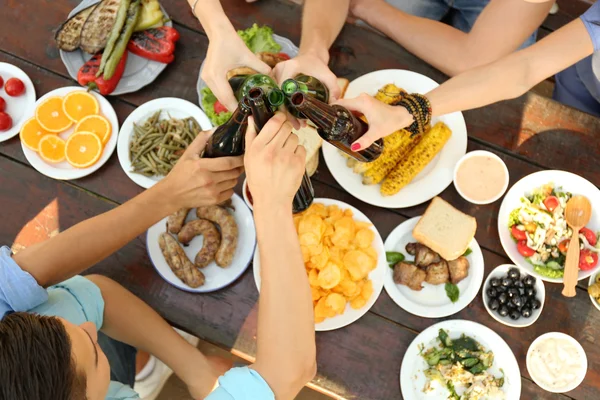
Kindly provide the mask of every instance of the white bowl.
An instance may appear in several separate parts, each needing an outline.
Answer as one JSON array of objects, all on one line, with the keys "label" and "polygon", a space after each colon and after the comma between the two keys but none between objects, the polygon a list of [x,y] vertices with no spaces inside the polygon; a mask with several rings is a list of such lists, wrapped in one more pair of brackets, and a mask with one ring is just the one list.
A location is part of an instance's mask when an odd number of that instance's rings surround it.
[{"label": "white bowl", "polygon": [[[587,357],[583,348],[577,340],[566,334],[559,332],[550,332],[540,336],[533,341],[530,346],[527,353],[526,360],[527,369],[533,381],[541,388],[552,393],[564,393],[573,390],[581,384],[584,379],[587,372],[588,363],[587,361]],[[581,376],[569,385],[559,389],[551,388],[538,381],[535,376],[531,373],[530,366],[530,357],[532,350],[537,342],[548,338],[559,338],[568,340],[577,348],[582,358],[583,363]]]},{"label": "white bowl", "polygon": [[[599,310],[600,310],[600,302],[592,297],[592,296],[588,294],[593,305]],[[600,275],[600,273],[592,275],[591,274],[588,285],[590,286],[595,283],[595,278]]]},{"label": "white bowl", "polygon": [[517,320],[512,320],[509,316],[503,317],[496,312],[490,309],[488,305],[489,297],[487,294],[487,290],[489,283],[492,278],[500,278],[505,276],[510,268],[518,268],[521,274],[534,276],[526,271],[526,270],[515,265],[505,264],[497,267],[489,274],[484,283],[482,291],[482,296],[485,308],[492,317],[497,321],[505,325],[517,328],[521,328],[529,326],[536,322],[542,312],[545,301],[545,287],[544,282],[540,279],[536,277],[535,289],[537,293],[536,296],[541,303],[541,307],[537,310],[532,310],[532,316],[529,318],[521,318]]},{"label": "white bowl", "polygon": [[242,190],[243,198],[246,204],[249,208],[251,210],[253,210],[253,205],[248,196],[248,191],[249,191],[247,183],[247,179],[245,178],[243,182]]},{"label": "white bowl", "polygon": [[[473,204],[481,205],[493,203],[503,196],[506,191],[508,187],[509,181],[509,172],[507,167],[503,160],[495,154],[491,152],[482,150],[478,150],[476,151],[472,151],[468,153],[461,158],[456,165],[454,169],[453,178],[454,185],[458,193],[467,201]],[[458,170],[464,161],[471,158],[477,156],[486,156],[490,157],[499,161],[504,169],[506,178],[502,190],[498,194],[486,200],[480,201],[474,200],[465,195],[460,188],[456,183],[457,174]]]}]

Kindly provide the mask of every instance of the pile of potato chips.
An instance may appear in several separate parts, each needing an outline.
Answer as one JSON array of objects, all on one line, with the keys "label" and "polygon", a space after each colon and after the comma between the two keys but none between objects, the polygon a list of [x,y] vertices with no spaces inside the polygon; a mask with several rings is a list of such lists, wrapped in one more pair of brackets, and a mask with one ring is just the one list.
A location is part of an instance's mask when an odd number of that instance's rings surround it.
[{"label": "pile of potato chips", "polygon": [[294,217],[296,227],[312,293],[316,323],[343,313],[348,301],[353,309],[358,309],[364,306],[373,293],[372,281],[368,278],[369,272],[376,268],[378,255],[372,244],[375,236],[369,223],[354,221],[352,210],[342,210],[337,205],[326,206],[316,202],[305,212]]}]

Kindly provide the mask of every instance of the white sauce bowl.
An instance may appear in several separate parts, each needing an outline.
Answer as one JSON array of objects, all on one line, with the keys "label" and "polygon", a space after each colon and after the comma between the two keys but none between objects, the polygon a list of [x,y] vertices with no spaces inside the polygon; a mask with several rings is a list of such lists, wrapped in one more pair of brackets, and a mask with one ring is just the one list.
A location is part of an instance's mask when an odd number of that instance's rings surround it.
[{"label": "white sauce bowl", "polygon": [[[458,193],[467,201],[473,204],[481,205],[493,203],[502,197],[508,188],[509,182],[509,172],[507,167],[503,160],[495,154],[491,152],[482,150],[475,150],[467,153],[459,160],[454,169],[453,179],[454,185]],[[474,157],[483,157],[489,157],[499,161],[503,168],[505,173],[505,181],[501,191],[493,197],[482,201],[475,200],[466,196],[457,183],[457,173],[464,161]]]}]

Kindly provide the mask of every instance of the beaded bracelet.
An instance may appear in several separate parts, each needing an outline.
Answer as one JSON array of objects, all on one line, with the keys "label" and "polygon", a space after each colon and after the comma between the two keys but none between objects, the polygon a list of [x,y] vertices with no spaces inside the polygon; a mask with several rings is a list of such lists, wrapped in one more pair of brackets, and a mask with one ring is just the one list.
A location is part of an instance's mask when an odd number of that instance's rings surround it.
[{"label": "beaded bracelet", "polygon": [[430,101],[424,96],[417,93],[414,93],[404,96],[393,105],[403,106],[413,117],[414,121],[410,126],[405,129],[412,133],[412,136],[423,133],[428,129],[431,121],[432,111]]}]

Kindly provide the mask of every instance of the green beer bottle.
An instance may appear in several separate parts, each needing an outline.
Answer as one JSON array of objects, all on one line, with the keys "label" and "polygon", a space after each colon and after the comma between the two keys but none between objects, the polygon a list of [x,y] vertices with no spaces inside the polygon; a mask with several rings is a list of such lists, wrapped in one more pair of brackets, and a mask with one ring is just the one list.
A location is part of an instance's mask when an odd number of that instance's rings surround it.
[{"label": "green beer bottle", "polygon": [[288,111],[297,118],[305,119],[306,117],[293,106],[289,101],[295,92],[301,92],[309,95],[327,104],[329,100],[329,91],[327,87],[316,78],[303,74],[299,74],[293,79],[288,79],[284,81],[281,87],[287,98]]},{"label": "green beer bottle", "polygon": [[[253,75],[248,75],[234,92],[238,101],[241,101],[244,97],[248,95],[251,89],[257,87],[261,88],[267,96],[272,89],[278,89],[277,83],[270,77],[266,75],[262,74],[255,74]],[[235,83],[237,87],[239,79]],[[232,83],[230,79],[230,84]]]}]

